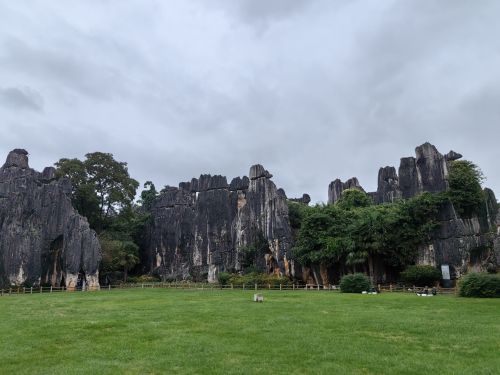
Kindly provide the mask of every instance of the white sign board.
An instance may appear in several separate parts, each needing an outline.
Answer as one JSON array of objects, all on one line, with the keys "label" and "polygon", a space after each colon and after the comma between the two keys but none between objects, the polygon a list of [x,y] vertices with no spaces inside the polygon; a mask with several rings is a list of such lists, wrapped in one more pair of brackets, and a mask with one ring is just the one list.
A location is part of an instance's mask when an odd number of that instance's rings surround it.
[{"label": "white sign board", "polygon": [[442,277],[443,280],[450,280],[450,274],[449,265],[441,265]]}]

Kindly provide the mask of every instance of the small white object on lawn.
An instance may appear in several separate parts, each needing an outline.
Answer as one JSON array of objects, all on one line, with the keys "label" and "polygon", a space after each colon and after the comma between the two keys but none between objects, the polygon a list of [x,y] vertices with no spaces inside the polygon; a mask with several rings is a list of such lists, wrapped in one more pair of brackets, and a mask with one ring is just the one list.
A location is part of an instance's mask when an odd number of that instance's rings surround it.
[{"label": "small white object on lawn", "polygon": [[253,301],[256,302],[263,302],[264,300],[264,298],[262,294],[254,294]]}]

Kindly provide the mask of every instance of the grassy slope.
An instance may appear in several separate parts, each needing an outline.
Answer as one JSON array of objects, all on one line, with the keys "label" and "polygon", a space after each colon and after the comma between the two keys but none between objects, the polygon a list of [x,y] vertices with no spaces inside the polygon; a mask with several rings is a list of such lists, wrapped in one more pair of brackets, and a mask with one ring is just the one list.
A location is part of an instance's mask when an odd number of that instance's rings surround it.
[{"label": "grassy slope", "polygon": [[251,302],[252,291],[183,291],[181,290],[144,290],[1,297],[0,302],[0,374],[160,374],[164,373],[251,374],[304,374],[308,373],[409,374],[493,374],[500,369],[500,299],[462,299],[450,296],[420,298],[411,294],[351,295],[323,292],[263,292],[266,300],[262,305]]}]

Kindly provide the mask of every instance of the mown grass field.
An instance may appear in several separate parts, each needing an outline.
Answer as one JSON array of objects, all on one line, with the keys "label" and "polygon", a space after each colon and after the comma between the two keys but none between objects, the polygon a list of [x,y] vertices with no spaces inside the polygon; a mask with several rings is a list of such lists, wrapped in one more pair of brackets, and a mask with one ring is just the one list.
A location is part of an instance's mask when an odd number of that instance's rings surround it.
[{"label": "mown grass field", "polygon": [[500,299],[467,299],[450,296],[419,298],[412,294],[387,293],[375,296],[311,291],[264,291],[265,302],[260,304],[251,302],[253,291],[205,291],[146,289],[33,295],[5,296],[0,298],[0,374],[347,374],[500,374]]}]

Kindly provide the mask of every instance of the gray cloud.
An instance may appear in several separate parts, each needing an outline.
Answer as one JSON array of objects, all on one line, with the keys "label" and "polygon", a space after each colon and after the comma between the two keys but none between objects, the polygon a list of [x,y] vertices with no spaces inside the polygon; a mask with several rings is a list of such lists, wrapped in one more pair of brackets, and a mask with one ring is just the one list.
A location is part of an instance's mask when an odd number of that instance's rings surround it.
[{"label": "gray cloud", "polygon": [[264,1],[242,0],[228,1],[224,0],[216,1],[210,2],[204,2],[206,6],[211,6],[225,11],[237,17],[246,22],[258,24],[260,26],[268,26],[268,23],[290,17],[299,12],[312,5],[315,1],[307,0],[282,0]]},{"label": "gray cloud", "polygon": [[71,90],[77,93],[101,99],[109,99],[114,92],[121,92],[125,89],[120,85],[123,80],[119,73],[110,65],[96,63],[82,51],[76,50],[66,51],[62,49],[53,49],[45,47],[34,48],[17,39],[8,39],[3,42],[4,53],[0,60],[0,66],[5,69],[22,71],[24,75],[33,78],[49,79],[53,82],[61,85],[63,89]]},{"label": "gray cloud", "polygon": [[[500,171],[496,165],[500,152],[496,144],[499,135],[500,63],[500,26],[496,19],[500,6],[496,1],[391,2],[315,0],[225,1],[173,0],[168,2],[80,1],[63,2],[55,1],[21,1],[0,3],[0,65],[1,99],[8,88],[22,91],[15,105],[0,105],[2,133],[0,154],[20,146],[31,151],[31,163],[39,169],[63,157],[82,157],[85,153],[99,150],[113,153],[117,159],[129,162],[131,175],[142,181],[153,180],[157,186],[172,185],[203,173],[219,173],[231,177],[247,174],[250,164],[261,163],[274,174],[274,181],[292,197],[308,192],[315,201],[325,201],[330,180],[357,176],[368,191],[376,189],[378,167],[399,164],[399,157],[412,155],[414,147],[428,140],[444,153],[453,148],[480,166],[488,178],[487,184],[500,194]],[[24,88],[44,96],[38,103]],[[28,97],[44,111],[30,110]]]},{"label": "gray cloud", "polygon": [[19,88],[15,87],[8,87],[6,88],[0,88],[0,105],[4,105],[12,108],[16,110],[21,110],[25,109],[37,111],[43,111],[43,98],[40,93],[27,87],[23,87]]}]

